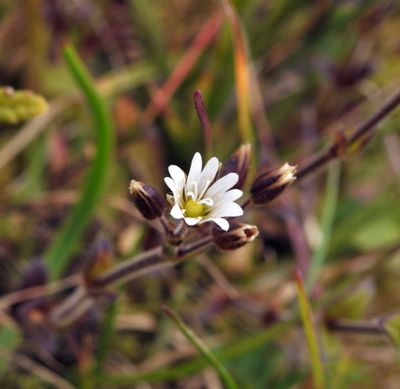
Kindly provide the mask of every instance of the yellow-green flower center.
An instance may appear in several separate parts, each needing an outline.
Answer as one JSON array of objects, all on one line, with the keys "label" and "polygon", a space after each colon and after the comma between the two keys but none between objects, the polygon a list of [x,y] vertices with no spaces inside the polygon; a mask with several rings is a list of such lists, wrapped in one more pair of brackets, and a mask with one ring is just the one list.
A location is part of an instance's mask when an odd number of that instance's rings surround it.
[{"label": "yellow-green flower center", "polygon": [[198,202],[192,199],[190,199],[186,201],[185,206],[185,216],[195,218],[203,215],[205,210],[205,205]]}]

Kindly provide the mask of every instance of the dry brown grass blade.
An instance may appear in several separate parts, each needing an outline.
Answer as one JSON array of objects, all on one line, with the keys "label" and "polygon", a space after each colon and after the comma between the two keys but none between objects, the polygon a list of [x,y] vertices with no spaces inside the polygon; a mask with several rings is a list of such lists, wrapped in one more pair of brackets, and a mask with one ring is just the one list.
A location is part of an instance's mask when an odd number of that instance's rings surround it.
[{"label": "dry brown grass blade", "polygon": [[223,16],[221,12],[217,11],[207,20],[196,36],[185,54],[178,63],[168,79],[165,82],[162,87],[154,92],[151,102],[144,112],[143,118],[143,122],[147,124],[151,123],[157,115],[165,109],[170,99],[189,74],[193,67],[196,63],[200,56],[204,51],[213,41],[216,37],[222,24]]}]

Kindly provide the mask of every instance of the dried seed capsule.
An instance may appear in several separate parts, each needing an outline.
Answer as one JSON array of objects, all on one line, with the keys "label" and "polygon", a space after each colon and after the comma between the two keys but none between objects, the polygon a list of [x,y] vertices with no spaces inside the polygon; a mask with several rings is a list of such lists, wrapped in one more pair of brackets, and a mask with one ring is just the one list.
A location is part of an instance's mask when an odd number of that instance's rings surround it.
[{"label": "dried seed capsule", "polygon": [[138,210],[146,219],[151,220],[161,217],[166,206],[166,201],[164,197],[153,187],[147,184],[134,180],[132,180],[129,189],[133,199],[134,204]]},{"label": "dried seed capsule", "polygon": [[247,175],[250,163],[251,153],[251,144],[242,144],[224,165],[221,170],[220,177],[222,177],[229,173],[233,172],[239,174],[239,179],[237,183],[233,188],[241,189],[243,188]]},{"label": "dried seed capsule", "polygon": [[213,235],[213,241],[216,246],[220,249],[225,251],[229,251],[237,249],[254,240],[258,235],[258,229],[255,225],[250,225],[237,222],[230,222],[230,227],[228,231],[224,231],[218,228],[214,228],[212,233]]},{"label": "dried seed capsule", "polygon": [[252,185],[250,189],[251,197],[255,204],[262,204],[271,201],[277,197],[296,179],[295,175],[297,168],[286,163],[282,167],[276,170],[271,170],[261,174],[257,176]]}]

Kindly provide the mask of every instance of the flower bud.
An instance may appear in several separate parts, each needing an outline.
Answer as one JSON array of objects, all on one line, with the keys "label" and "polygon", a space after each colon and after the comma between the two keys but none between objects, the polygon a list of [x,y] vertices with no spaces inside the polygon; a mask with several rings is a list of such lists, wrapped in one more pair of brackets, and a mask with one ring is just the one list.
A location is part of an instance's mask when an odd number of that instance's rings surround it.
[{"label": "flower bud", "polygon": [[244,185],[247,175],[249,167],[251,154],[251,144],[242,144],[236,151],[227,162],[226,162],[221,170],[220,177],[222,177],[229,173],[233,172],[239,174],[239,179],[237,183],[234,188],[238,189],[242,189]]},{"label": "flower bud", "polygon": [[214,228],[212,232],[214,244],[220,249],[225,251],[229,251],[237,249],[254,240],[258,235],[258,229],[255,225],[250,225],[237,222],[230,222],[230,227],[228,231],[224,231],[218,228]]},{"label": "flower bud", "polygon": [[250,189],[251,197],[255,204],[262,204],[271,201],[280,195],[285,189],[288,186],[296,179],[295,174],[297,169],[296,166],[292,166],[287,163],[285,163],[282,167],[276,170],[271,170],[263,173],[256,177]]},{"label": "flower bud", "polygon": [[162,216],[164,210],[166,206],[166,201],[164,197],[153,187],[147,184],[134,180],[132,180],[129,189],[133,199],[134,204],[143,217],[149,220],[153,220]]}]

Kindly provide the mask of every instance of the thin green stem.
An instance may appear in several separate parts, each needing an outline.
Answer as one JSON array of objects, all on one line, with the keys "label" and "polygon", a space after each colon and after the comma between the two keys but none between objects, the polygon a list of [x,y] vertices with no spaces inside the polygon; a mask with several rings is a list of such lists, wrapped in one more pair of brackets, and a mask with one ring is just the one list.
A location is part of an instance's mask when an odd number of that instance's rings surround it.
[{"label": "thin green stem", "polygon": [[307,286],[310,291],[318,277],[320,271],[326,258],[328,248],[332,232],[333,225],[337,207],[339,194],[340,182],[340,162],[329,165],[328,175],[326,185],[326,192],[322,215],[322,240],[318,247],[315,249],[307,279]]},{"label": "thin green stem", "polygon": [[[132,385],[141,382],[163,382],[178,379],[195,373],[205,368],[208,364],[206,360],[202,357],[198,357],[193,360],[182,363],[175,367],[171,366],[165,367],[159,369],[131,374],[124,374],[102,375],[97,376],[98,382],[104,385],[110,385],[114,386],[123,385]],[[215,356],[221,360],[226,361],[250,352],[260,347],[264,344],[274,339],[286,331],[293,327],[293,320],[286,322],[282,322],[267,328],[255,334],[240,340],[230,345],[220,348],[214,352]]]},{"label": "thin green stem", "polygon": [[306,292],[303,279],[301,274],[298,270],[295,274],[295,278],[300,311],[301,316],[307,341],[311,364],[312,376],[314,385],[314,389],[325,389],[325,380],[324,371],[321,358],[313,315],[309,301]]},{"label": "thin green stem", "polygon": [[97,152],[83,186],[80,200],[71,213],[49,247],[45,256],[49,265],[51,278],[55,279],[59,277],[68,265],[70,259],[85,228],[91,219],[94,209],[100,198],[105,182],[107,169],[110,163],[113,143],[113,129],[110,115],[103,100],[100,97],[96,90],[93,80],[73,47],[67,46],[64,50],[64,54],[69,70],[80,88],[86,99],[93,117],[96,134],[96,140]]},{"label": "thin green stem", "polygon": [[96,354],[96,359],[95,374],[101,373],[103,363],[106,357],[111,344],[114,333],[114,322],[117,314],[118,306],[116,301],[112,301],[108,306],[105,313],[102,329],[100,337],[98,344],[98,350]]},{"label": "thin green stem", "polygon": [[217,371],[222,381],[227,389],[239,389],[237,385],[232,377],[227,370],[208,347],[206,345],[182,320],[178,317],[176,313],[169,308],[164,306],[163,309],[166,314],[171,318],[184,335],[192,344],[206,359]]}]

